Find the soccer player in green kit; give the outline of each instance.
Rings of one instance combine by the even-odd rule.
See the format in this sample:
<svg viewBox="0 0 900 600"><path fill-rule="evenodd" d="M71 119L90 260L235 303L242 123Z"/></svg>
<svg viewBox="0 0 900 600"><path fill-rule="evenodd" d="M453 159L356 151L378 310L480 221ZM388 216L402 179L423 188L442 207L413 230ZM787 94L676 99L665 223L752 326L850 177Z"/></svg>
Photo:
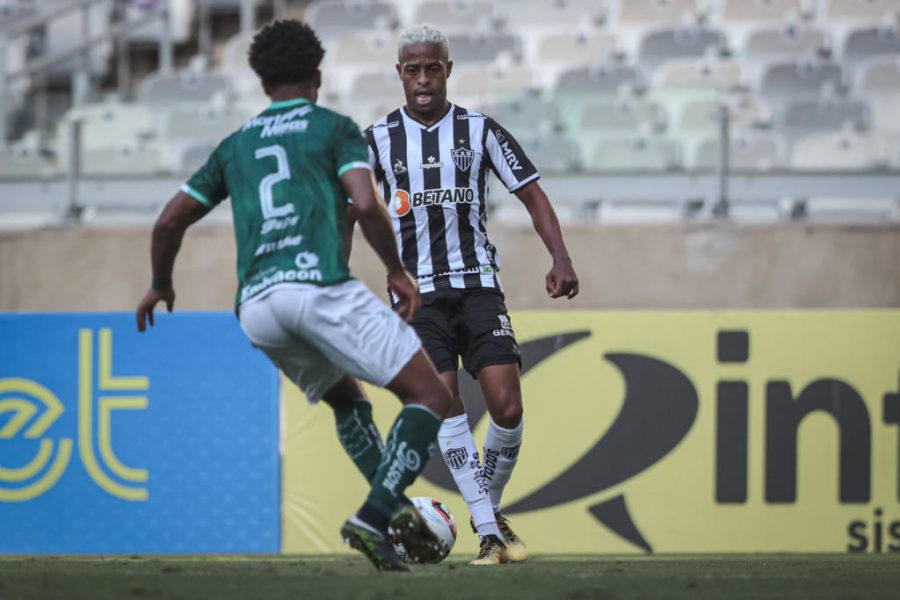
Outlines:
<svg viewBox="0 0 900 600"><path fill-rule="evenodd" d="M248 59L273 104L220 143L208 160L169 201L154 226L151 251L153 282L137 309L138 330L144 331L147 319L153 326L153 309L161 300L171 312L175 296L172 284L173 265L186 229L230 195L237 247L239 285L236 302L241 327L254 346L263 351L314 402L323 399L334 409L340 440L354 462L371 483L371 490L360 510L343 524L340 535L381 570L407 571L392 548L387 532L390 523L411 556L428 561L440 553L440 544L402 493L424 468L451 399L414 332L406 323L419 307L418 287L400 262L386 210L374 193L366 145L357 126L348 118L315 105L324 51L316 34L306 25L290 19L271 23L254 37ZM348 196L354 204L363 233L387 269L388 285L401 300L396 314L349 274L346 245ZM371 416L371 410L354 376L391 390L404 405L383 445Z"/></svg>

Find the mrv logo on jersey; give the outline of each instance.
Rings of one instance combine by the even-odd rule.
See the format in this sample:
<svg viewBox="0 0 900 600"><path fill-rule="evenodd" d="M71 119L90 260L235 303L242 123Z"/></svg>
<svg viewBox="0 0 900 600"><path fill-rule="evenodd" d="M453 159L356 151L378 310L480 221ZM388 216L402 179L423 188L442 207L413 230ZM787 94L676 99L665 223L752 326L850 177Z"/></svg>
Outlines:
<svg viewBox="0 0 900 600"><path fill-rule="evenodd" d="M390 207L397 216L404 216L413 208L425 206L438 206L446 204L473 204L475 197L475 191L470 188L439 188L441 189L426 190L413 193L411 197L409 193L404 190L396 190L391 200Z"/></svg>

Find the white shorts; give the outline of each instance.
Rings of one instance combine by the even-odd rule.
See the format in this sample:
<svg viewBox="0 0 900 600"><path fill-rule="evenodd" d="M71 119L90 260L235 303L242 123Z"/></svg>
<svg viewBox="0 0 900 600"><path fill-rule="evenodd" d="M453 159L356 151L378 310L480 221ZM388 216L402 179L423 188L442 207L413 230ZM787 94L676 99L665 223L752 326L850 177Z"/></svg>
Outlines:
<svg viewBox="0 0 900 600"><path fill-rule="evenodd" d="M421 342L413 330L358 280L350 280L334 286L319 286L304 284L279 285L240 306L239 317L241 327L254 346L262 350L306 395L310 402L316 402L347 373L384 388L393 379L421 348Z"/></svg>

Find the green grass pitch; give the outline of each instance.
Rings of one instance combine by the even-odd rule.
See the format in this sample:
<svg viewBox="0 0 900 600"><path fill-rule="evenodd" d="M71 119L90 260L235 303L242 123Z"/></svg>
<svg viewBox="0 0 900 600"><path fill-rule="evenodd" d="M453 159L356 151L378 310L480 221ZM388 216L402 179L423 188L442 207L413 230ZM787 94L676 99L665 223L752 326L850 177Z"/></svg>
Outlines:
<svg viewBox="0 0 900 600"><path fill-rule="evenodd" d="M673 599L809 599L864 600L900 598L900 554L879 555L823 555L577 556L537 556L525 564L492 567L467 567L463 558L452 558L439 565L419 566L405 574L378 574L364 559L355 556L317 557L292 556L0 556L0 600L93 600L141 598L241 600L396 599L454 600L507 598L563 600L668 598Z"/></svg>

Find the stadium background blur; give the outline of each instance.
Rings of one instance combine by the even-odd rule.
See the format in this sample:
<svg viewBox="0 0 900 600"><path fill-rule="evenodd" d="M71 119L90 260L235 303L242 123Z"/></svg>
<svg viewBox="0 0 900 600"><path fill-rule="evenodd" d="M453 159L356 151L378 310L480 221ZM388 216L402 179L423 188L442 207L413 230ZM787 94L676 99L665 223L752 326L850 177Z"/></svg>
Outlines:
<svg viewBox="0 0 900 600"><path fill-rule="evenodd" d="M489 229L503 259L502 277L519 338L532 352L524 382L529 436L507 500L521 505L515 521L538 552L895 552L900 550L900 496L896 428L900 417L900 0L881 0L293 1L187 0L0 0L0 138L0 299L2 347L0 403L9 398L11 377L47 378L54 365L83 365L99 347L100 376L107 373L150 374L149 406L229 403L230 413L205 426L201 417L177 430L202 441L245 431L227 384L207 374L239 360L218 361L227 344L209 335L234 317L177 315L194 337L160 333L161 340L137 339L128 317L98 311L130 311L149 283L149 228L162 205L223 137L268 104L244 57L255 28L277 15L309 20L327 47L320 104L351 115L361 127L404 102L395 71L397 37L405 25L426 20L449 34L454 70L449 82L449 100L490 114L514 133L539 169L560 218L581 282L581 294L571 302L549 301L542 288L547 257L522 207L494 183ZM266 512L266 540L253 540L253 524L236 527L235 539L191 530L192 519L163 512L147 522L168 534L124 534L113 526L84 542L74 525L29 538L26 530L0 540L0 552L339 552L334 526L364 489L337 446L326 412L311 407L285 382L252 426L279 456L240 466L272 475L279 508ZM175 270L178 310L230 311L234 284L234 249L228 208L219 208L189 233ZM165 495L166 462L147 463L157 449L108 426L105 437L124 463L149 466L151 501ZM48 492L0 508L9 527L21 508L24 524L73 499L60 491L70 473ZM608 437L634 395L666 401L683 388L682 407L648 404L636 411L649 430L629 420L616 447ZM371 252L357 243L353 272L377 292L383 290L383 273ZM204 528L217 529L215 495L233 505L243 492L212 477ZM465 506L435 471L415 492L445 498L464 524ZM593 458L579 476L553 487L602 437L617 452ZM36 439L17 440L9 419L0 421L0 446L18 443L18 467L26 463ZM182 365L196 387L182 390L164 359L148 362L148 345ZM85 521L122 497L92 498L75 489ZM126 486L134 484L106 458L93 466ZM142 409L115 421L140 438ZM794 439L796 473L778 471L782 454ZM23 489L19 480L0 470L0 490ZM160 412L152 429L165 435L167 419L185 416ZM781 407L792 422L786 433L771 416ZM135 516L116 504L113 516L133 525ZM464 531L458 552L472 552L475 542ZM77 405L54 387L73 420ZM627 445L651 438L663 440L654 449ZM89 466L92 451L79 447L80 460ZM578 487L593 474L605 484ZM641 457L617 471L623 456ZM801 409L786 410L793 393ZM656 422L680 422L676 432ZM391 411L376 414L383 427Z"/></svg>

